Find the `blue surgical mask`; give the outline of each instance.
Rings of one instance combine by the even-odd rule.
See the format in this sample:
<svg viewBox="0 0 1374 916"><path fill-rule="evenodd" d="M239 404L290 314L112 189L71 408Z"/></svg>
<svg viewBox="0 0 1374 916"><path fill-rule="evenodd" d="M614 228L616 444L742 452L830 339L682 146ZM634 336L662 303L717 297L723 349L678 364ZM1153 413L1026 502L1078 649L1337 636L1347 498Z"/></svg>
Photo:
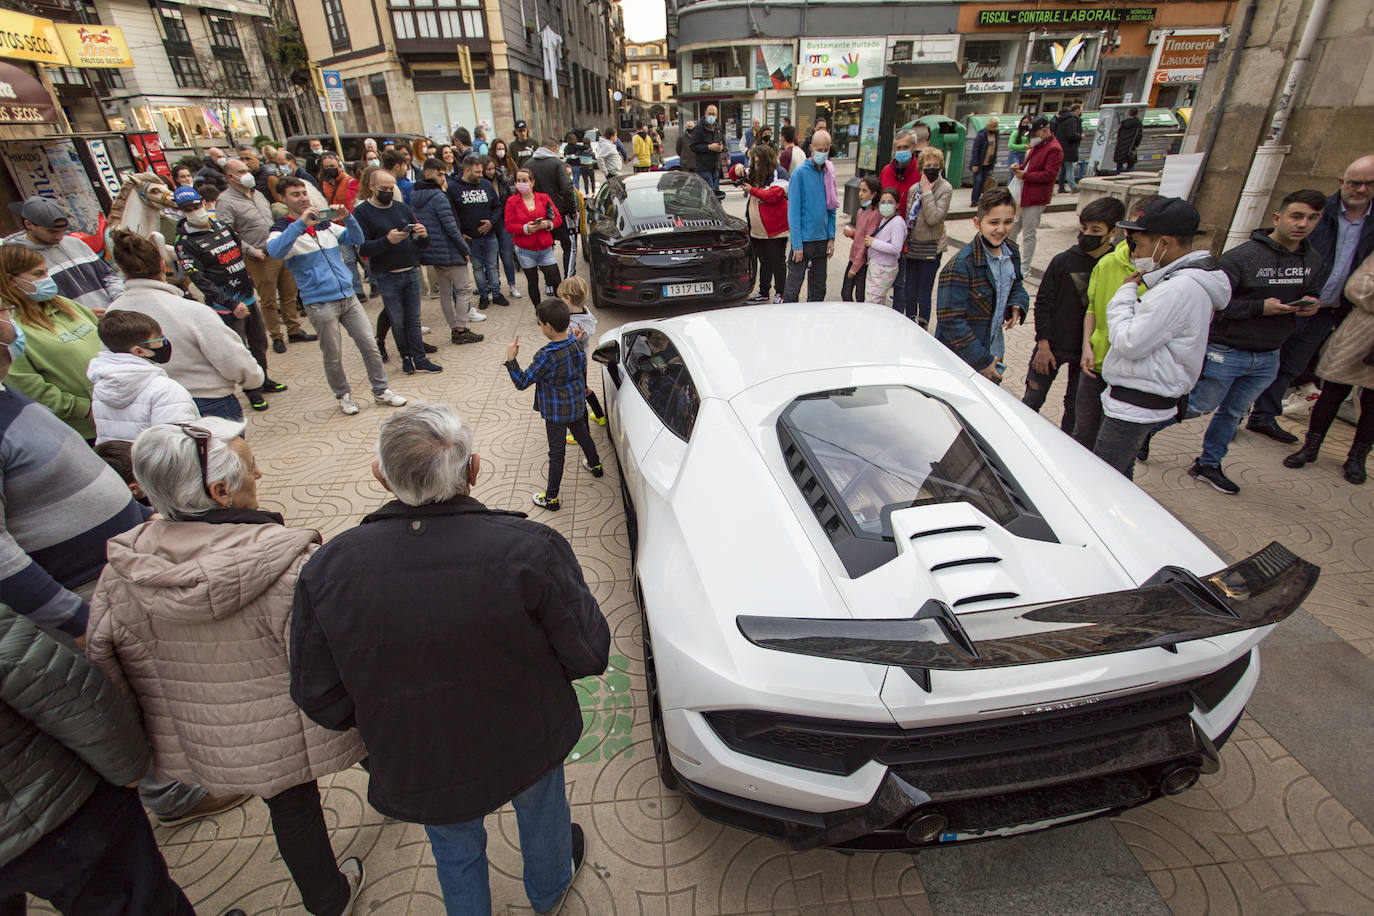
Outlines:
<svg viewBox="0 0 1374 916"><path fill-rule="evenodd" d="M51 276L47 276L32 282L35 289L31 292L27 292L28 297L36 302L46 302L59 295L59 290L55 281Z"/></svg>
<svg viewBox="0 0 1374 916"><path fill-rule="evenodd" d="M708 114L705 119L708 125L713 125L716 121L716 116Z"/></svg>
<svg viewBox="0 0 1374 916"><path fill-rule="evenodd" d="M870 207L873 203L872 199L867 200L860 200L861 207L866 208Z"/></svg>
<svg viewBox="0 0 1374 916"><path fill-rule="evenodd" d="M894 153L894 158L897 163L904 166L911 162L913 155L912 151L908 150L899 150Z"/></svg>
<svg viewBox="0 0 1374 916"><path fill-rule="evenodd" d="M26 349L26 337L24 329L18 322L11 319L11 324L13 328L15 337L14 341L8 344L8 351L12 361L19 359L24 353Z"/></svg>
<svg viewBox="0 0 1374 916"><path fill-rule="evenodd" d="M828 158L828 151L812 150L812 159L814 163L818 168L824 166Z"/></svg>
<svg viewBox="0 0 1374 916"><path fill-rule="evenodd" d="M881 216L889 218L896 214L897 207L896 203L892 202L884 202L879 205L879 211Z"/></svg>

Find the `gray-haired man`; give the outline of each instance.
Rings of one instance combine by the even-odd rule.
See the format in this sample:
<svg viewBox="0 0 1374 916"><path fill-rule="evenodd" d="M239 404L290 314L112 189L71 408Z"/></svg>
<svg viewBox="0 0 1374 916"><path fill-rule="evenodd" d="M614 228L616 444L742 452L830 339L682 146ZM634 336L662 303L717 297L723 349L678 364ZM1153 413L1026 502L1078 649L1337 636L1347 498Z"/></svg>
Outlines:
<svg viewBox="0 0 1374 916"><path fill-rule="evenodd" d="M449 912L491 912L483 817L513 800L519 826L525 888L537 913L557 911L586 855L583 830L571 822L562 763L580 736L583 721L571 681L603 672L608 659L610 632L569 544L556 532L517 513L490 509L468 495L482 464L472 449L472 430L450 404L418 404L398 410L382 421L373 475L395 498L320 549L304 567L297 583L291 638L291 696L312 719L332 729L357 727L370 753L369 803L378 811L397 819L426 825ZM452 563L455 544L463 551L464 563Z"/></svg>

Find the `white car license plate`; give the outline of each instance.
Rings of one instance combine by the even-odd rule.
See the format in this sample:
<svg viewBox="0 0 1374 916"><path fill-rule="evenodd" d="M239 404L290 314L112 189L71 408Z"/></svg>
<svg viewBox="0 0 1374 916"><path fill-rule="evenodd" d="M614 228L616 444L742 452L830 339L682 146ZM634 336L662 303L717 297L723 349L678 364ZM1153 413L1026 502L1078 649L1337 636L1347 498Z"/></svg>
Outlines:
<svg viewBox="0 0 1374 916"><path fill-rule="evenodd" d="M673 284L664 285L662 294L666 297L675 297L712 294L714 290L712 281L705 282Z"/></svg>

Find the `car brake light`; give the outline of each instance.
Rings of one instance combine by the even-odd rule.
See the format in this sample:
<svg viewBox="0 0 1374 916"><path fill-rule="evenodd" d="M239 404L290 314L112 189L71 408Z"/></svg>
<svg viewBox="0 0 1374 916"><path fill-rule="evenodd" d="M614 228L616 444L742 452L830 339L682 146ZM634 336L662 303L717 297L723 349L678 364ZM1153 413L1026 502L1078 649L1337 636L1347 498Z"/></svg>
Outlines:
<svg viewBox="0 0 1374 916"><path fill-rule="evenodd" d="M616 285L612 288L619 290L634 290L634 287L630 285Z"/></svg>

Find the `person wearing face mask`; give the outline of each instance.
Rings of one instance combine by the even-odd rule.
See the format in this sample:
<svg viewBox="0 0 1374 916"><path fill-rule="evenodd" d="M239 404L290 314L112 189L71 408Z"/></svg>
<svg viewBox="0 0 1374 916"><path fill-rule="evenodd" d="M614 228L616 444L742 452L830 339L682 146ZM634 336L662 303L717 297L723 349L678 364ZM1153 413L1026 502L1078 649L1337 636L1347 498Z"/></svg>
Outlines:
<svg viewBox="0 0 1374 916"><path fill-rule="evenodd" d="M633 141L633 148L635 159L634 169L636 173L649 171L652 166L653 142L649 137L647 128L642 122L637 128Z"/></svg>
<svg viewBox="0 0 1374 916"><path fill-rule="evenodd" d="M221 148L211 147L204 158L202 167L196 173L195 177L196 181L208 181L216 185L219 190L224 191L227 186L227 180L222 168L227 161L227 156Z"/></svg>
<svg viewBox="0 0 1374 916"><path fill-rule="evenodd" d="M1110 347L1103 365L1103 378L1107 385L1102 397L1104 418L1092 451L1123 475L1131 479L1138 453L1157 424L1175 417L1186 405L1187 397L1202 371L1212 317L1229 302L1232 292L1231 280L1207 250L1192 251L1200 219L1195 207L1178 198L1161 198L1148 205L1137 219L1119 222L1134 253L1135 273L1129 275L1107 305ZM1147 291L1138 294L1137 285L1144 282Z"/></svg>
<svg viewBox="0 0 1374 916"><path fill-rule="evenodd" d="M972 194L971 206L975 206L987 182L991 180L992 172L996 164L1000 140L999 128L1001 123L997 117L988 118L987 125L976 134L971 154Z"/></svg>
<svg viewBox="0 0 1374 916"><path fill-rule="evenodd" d="M1051 260L1039 285L1034 305L1036 344L1026 375L1023 403L1039 413L1062 364L1066 364L1068 370L1061 429L1072 434L1076 425L1077 394L1082 374L1080 358L1083 347L1084 314L1088 309L1088 291L1094 267L1112 249L1112 229L1124 216L1124 205L1115 199L1101 198L1086 205L1079 215L1080 230L1076 243Z"/></svg>
<svg viewBox="0 0 1374 916"><path fill-rule="evenodd" d="M792 253L783 298L785 302L798 302L803 281L807 279L808 301L825 301L827 262L834 252L838 197L832 165L828 161L831 140L828 133L820 131L812 136L812 156L792 174L788 189L788 214L790 245Z"/></svg>
<svg viewBox="0 0 1374 916"><path fill-rule="evenodd" d="M879 176L880 186L896 188L899 193L899 211L905 213L908 205L908 193L910 188L919 182L922 174L916 160L914 134L909 130L903 129L898 131L894 139L893 159L882 170Z"/></svg>
<svg viewBox="0 0 1374 916"><path fill-rule="evenodd" d="M717 191L719 186L719 157L724 147L723 136L718 125L718 108L713 104L707 106L704 116L691 131L689 144L697 164L697 173L713 191Z"/></svg>
<svg viewBox="0 0 1374 916"><path fill-rule="evenodd" d="M208 213L200 196L193 189L179 189L174 195L174 200L182 215L177 231L176 253L182 272L202 291L206 304L241 338L262 371L263 383L245 387L245 394L254 410L262 411L269 407L263 389L269 385L275 393L287 388L267 377L267 331L261 310L257 306L257 297L239 238L230 228Z"/></svg>
<svg viewBox="0 0 1374 916"><path fill-rule="evenodd" d="M233 231L240 241L248 273L252 281L273 351L285 354L288 342L303 343L317 341L317 336L302 327L296 303L297 288L293 277L282 261L268 256L264 247L274 221L269 200L257 187L256 181L244 162L230 158L223 167L229 186L217 204L215 218Z"/></svg>
<svg viewBox="0 0 1374 916"><path fill-rule="evenodd" d="M39 253L61 295L97 312L123 292L123 279L83 241L68 234L70 226L66 212L53 200L42 197L31 197L21 203L11 204L11 211L21 220L24 229L4 238L4 244L32 249Z"/></svg>
<svg viewBox="0 0 1374 916"><path fill-rule="evenodd" d="M842 283L841 300L846 302L864 301L866 286L868 247L862 242L871 235L879 224L878 196L882 189L878 177L870 173L861 178L858 192L860 208L856 217L851 225L844 227L843 232L846 237L854 241L851 245L844 279Z"/></svg>
<svg viewBox="0 0 1374 916"><path fill-rule="evenodd" d="M752 251L758 266L758 292L746 301L752 303L781 302L785 279L787 255L787 191L789 184L788 174L777 165L776 155L770 146L758 145L751 150L749 172L739 183L746 193L746 215Z"/></svg>
<svg viewBox="0 0 1374 916"><path fill-rule="evenodd" d="M881 191L878 199L879 223L872 233L864 239L863 244L868 250L868 264L864 302L885 306L895 277L906 233L905 226L897 204L899 194L895 188L886 188Z"/></svg>
<svg viewBox="0 0 1374 916"><path fill-rule="evenodd" d="M534 190L533 175L528 167L522 167L516 172L515 193L507 201L504 216L505 226L514 238L517 259L526 276L529 295L536 302L553 293L561 279L556 257L553 250L554 240L553 229L563 224L561 213L548 196ZM540 280L541 271L544 277L542 287Z"/></svg>
<svg viewBox="0 0 1374 916"><path fill-rule="evenodd" d="M96 314L81 304L60 295L39 253L27 248L7 245L0 247L0 311L13 322L24 344L22 353L13 354L7 384L50 410L90 442L95 441L95 428L91 413L91 388L85 369L99 351Z"/></svg>
<svg viewBox="0 0 1374 916"><path fill-rule="evenodd" d="M111 441L132 441L145 429L161 423L196 422L201 416L188 390L170 377L164 369L173 354L173 346L154 319L138 311L118 309L109 311L100 320L97 331L104 347L90 363L87 373L93 387L92 412L97 431L96 445Z"/></svg>
<svg viewBox="0 0 1374 916"><path fill-rule="evenodd" d="M1032 121L1028 135L1031 146L1024 165L1012 166L1011 172L1022 181L1019 210L1011 235L1013 241L1017 240L1024 228L1024 239L1021 245L1022 263L1026 271L1030 273L1036 245L1039 225L1045 208L1050 202L1064 157L1063 150L1051 129L1049 120L1041 116Z"/></svg>
<svg viewBox="0 0 1374 916"><path fill-rule="evenodd" d="M927 147L919 152L920 179L908 192L908 204L905 213L907 236L898 274L899 285L894 286L894 306L923 328L928 327L933 305L933 291L943 252L947 245L945 220L952 202L953 186L941 175L945 161L943 150Z"/></svg>

